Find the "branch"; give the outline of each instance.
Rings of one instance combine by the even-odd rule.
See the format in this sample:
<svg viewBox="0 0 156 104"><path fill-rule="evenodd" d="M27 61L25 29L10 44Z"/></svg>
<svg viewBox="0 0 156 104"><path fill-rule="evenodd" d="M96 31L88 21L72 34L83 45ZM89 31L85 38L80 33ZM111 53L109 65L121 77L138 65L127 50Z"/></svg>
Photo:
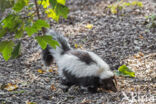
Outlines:
<svg viewBox="0 0 156 104"><path fill-rule="evenodd" d="M38 7L37 0L34 0L35 5L37 14L38 19L40 19L39 8Z"/></svg>
<svg viewBox="0 0 156 104"><path fill-rule="evenodd" d="M39 12L39 8L37 2L37 0L34 0L35 5L36 9L36 11L38 19L41 19ZM46 29L44 28L42 28L42 34L45 35L46 31Z"/></svg>

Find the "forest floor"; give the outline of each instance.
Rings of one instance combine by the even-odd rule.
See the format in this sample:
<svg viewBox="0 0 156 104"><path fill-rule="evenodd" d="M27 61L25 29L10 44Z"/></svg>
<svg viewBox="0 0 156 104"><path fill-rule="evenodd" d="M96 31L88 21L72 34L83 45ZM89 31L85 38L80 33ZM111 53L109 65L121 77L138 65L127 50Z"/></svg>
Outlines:
<svg viewBox="0 0 156 104"><path fill-rule="evenodd" d="M148 29L145 23L146 19L145 17L156 12L154 5L148 0L140 0L144 4L143 8L134 7L130 8L127 8L121 13L125 15L120 14L116 15L112 15L106 8L113 0L67 0L68 7L70 8L70 12L68 18L65 20L61 19L59 23L51 21L51 27L68 37L70 43L72 47L93 51L101 57L110 65L113 70L117 69L120 65L125 64L129 67L135 72L136 76L137 77L133 78L117 77L119 91L115 93L111 92L105 91L98 93L93 94L86 92L81 92L78 87L73 86L68 92L64 93L60 87L60 83L57 71L57 67L54 65L45 68L41 59L41 50L36 41L28 37L25 37L22 42L22 53L21 57L15 60L10 60L6 63L0 55L0 104L66 104L156 104L156 36L155 29ZM14 91L8 91L3 88L8 83L16 84L18 88ZM88 24L92 24L93 28L90 29L85 27Z"/></svg>

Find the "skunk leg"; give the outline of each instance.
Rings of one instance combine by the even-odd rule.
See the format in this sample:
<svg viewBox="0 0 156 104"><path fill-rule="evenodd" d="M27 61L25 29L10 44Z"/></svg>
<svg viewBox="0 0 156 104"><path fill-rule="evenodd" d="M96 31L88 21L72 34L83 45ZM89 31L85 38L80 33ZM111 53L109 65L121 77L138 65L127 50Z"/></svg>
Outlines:
<svg viewBox="0 0 156 104"><path fill-rule="evenodd" d="M96 93L97 91L97 87L93 86L89 87L88 86L88 91L92 93Z"/></svg>
<svg viewBox="0 0 156 104"><path fill-rule="evenodd" d="M88 90L88 88L83 86L80 86L80 91L83 92Z"/></svg>
<svg viewBox="0 0 156 104"><path fill-rule="evenodd" d="M68 92L68 90L70 87L64 85L60 88L64 91L62 92Z"/></svg>
<svg viewBox="0 0 156 104"><path fill-rule="evenodd" d="M61 83L64 87L61 89L65 92L67 92L69 88L73 85L71 82L66 79L62 79Z"/></svg>

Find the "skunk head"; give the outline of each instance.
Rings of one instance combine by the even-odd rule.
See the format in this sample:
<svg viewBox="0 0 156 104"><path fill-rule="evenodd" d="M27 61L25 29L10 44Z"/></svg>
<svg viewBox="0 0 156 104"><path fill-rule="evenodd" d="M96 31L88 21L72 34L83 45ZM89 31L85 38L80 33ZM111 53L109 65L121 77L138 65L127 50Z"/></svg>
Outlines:
<svg viewBox="0 0 156 104"><path fill-rule="evenodd" d="M115 77L116 76L105 79L101 80L101 86L103 89L110 90L114 92L117 92L117 85Z"/></svg>
<svg viewBox="0 0 156 104"><path fill-rule="evenodd" d="M107 71L102 73L101 72L100 81L101 88L108 90L110 90L114 92L117 92L117 83L114 73L111 71Z"/></svg>

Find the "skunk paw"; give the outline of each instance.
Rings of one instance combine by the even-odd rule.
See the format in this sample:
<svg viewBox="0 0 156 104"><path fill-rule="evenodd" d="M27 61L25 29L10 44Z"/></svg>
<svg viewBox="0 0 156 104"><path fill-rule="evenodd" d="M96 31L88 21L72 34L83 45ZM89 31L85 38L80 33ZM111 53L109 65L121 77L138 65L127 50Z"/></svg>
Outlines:
<svg viewBox="0 0 156 104"><path fill-rule="evenodd" d="M63 86L65 85L61 86L62 91L64 92L68 92L69 87L67 86Z"/></svg>
<svg viewBox="0 0 156 104"><path fill-rule="evenodd" d="M97 88L95 87L88 87L88 91L91 93L96 93L97 92Z"/></svg>

